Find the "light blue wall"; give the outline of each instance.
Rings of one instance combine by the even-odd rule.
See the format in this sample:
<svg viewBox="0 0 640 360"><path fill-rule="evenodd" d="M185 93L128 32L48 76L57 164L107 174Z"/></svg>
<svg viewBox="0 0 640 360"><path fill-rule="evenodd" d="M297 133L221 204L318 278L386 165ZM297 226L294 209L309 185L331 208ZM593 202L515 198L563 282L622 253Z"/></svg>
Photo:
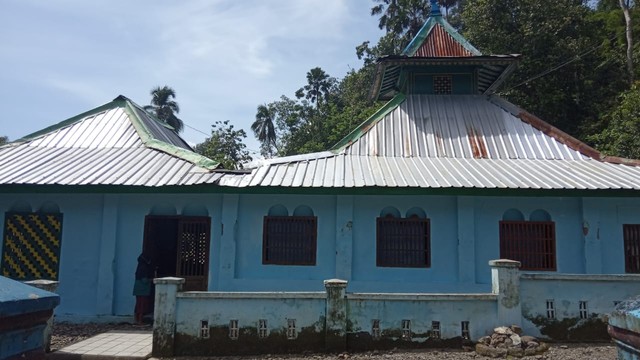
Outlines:
<svg viewBox="0 0 640 360"><path fill-rule="evenodd" d="M363 196L357 198L354 203L353 226L353 259L352 276L350 284L350 290L358 292L378 291L387 292L439 292L445 289L454 290L446 285L456 283L458 275L456 201L455 197L397 196ZM400 268L376 267L376 218L380 216L380 212L389 205L398 209L404 218L408 210L414 207L422 208L430 220L431 228L431 268Z"/></svg>
<svg viewBox="0 0 640 360"><path fill-rule="evenodd" d="M335 219L336 199L332 196L261 195L241 195L239 199L238 224L236 238L235 268L233 274L233 279L226 279L225 290L244 290L303 291L322 290L322 280L331 278L335 276L336 261L336 249L335 244L336 230ZM282 205L286 207L290 216L298 205L305 205L311 208L317 218L318 235L316 259L316 266L310 266L262 265L263 217L267 215L270 208L275 205Z"/></svg>
<svg viewBox="0 0 640 360"><path fill-rule="evenodd" d="M440 322L441 337L445 339L461 336L461 321L469 321L470 338L475 339L487 335L487 329L491 329L497 326L497 304L495 300L470 300L465 301L437 300L387 300L383 299L367 300L350 300L348 302L349 320L352 324L353 332L371 332L372 319L380 319L380 331L402 329L402 320L411 320L411 331L423 337L422 342L426 339L434 321ZM421 341L417 335L414 341Z"/></svg>
<svg viewBox="0 0 640 360"><path fill-rule="evenodd" d="M487 284L491 282L490 274L486 270L486 265L489 260L500 258L499 237L499 222L508 209L518 209L528 221L532 212L538 209L542 209L549 213L556 226L556 238L557 272L564 273L584 273L585 269L584 246L584 238L582 234L582 207L580 198L560 198L532 197L518 198L508 197L500 198L480 197L475 199L475 208L476 260L475 264L476 270L476 278L478 283Z"/></svg>
<svg viewBox="0 0 640 360"><path fill-rule="evenodd" d="M547 211L556 225L558 273L624 273L622 223L640 223L640 198L507 197L300 195L175 194L0 194L0 211L7 212L17 203L26 201L34 212L47 202L57 203L64 216L59 289L61 301L56 314L83 317L131 315L134 303L131 293L137 257L142 248L144 219L154 207L174 209L175 214L190 213L192 209L205 208L211 218L211 233L209 290L234 291L322 291L322 280L333 278L349 280L350 292L489 292L491 279L487 261L499 258L499 221L506 210L516 208L527 217L538 208ZM428 268L378 268L375 262L376 220L382 208L395 206L403 216L412 207L422 208L431 222L432 267ZM315 266L262 265L262 240L263 218L271 207L279 204L286 206L290 214L299 205L309 206L318 218L317 262ZM4 229L4 216L0 216L0 226Z"/></svg>
<svg viewBox="0 0 640 360"><path fill-rule="evenodd" d="M144 220L153 208L173 209L178 216L194 207L206 209L211 219L211 229L210 266L215 267L219 260L220 208L220 195L184 195L167 194L163 195L133 195L121 196L118 202L117 229L117 241L115 246L114 287L114 315L131 315L135 304L135 299L132 294L135 270L137 265L137 257L141 253L144 234ZM210 277L210 282L215 281Z"/></svg>
<svg viewBox="0 0 640 360"><path fill-rule="evenodd" d="M260 297L256 298L247 297L243 298L239 296L234 298L216 298L214 293L200 297L186 298L179 298L176 307L176 331L185 335L196 337L200 336L200 325L202 320L207 321L210 327L228 327L231 320L238 320L238 328L258 328L259 319L267 320L267 328L269 332L278 331L286 332L288 319L295 319L297 332L304 328L321 326L315 330L321 333L324 319L326 301L321 294L316 298L296 298L296 294L273 294L271 298Z"/></svg>
<svg viewBox="0 0 640 360"><path fill-rule="evenodd" d="M535 336L540 336L539 330L529 319L539 317L547 318L546 300L553 300L555 309L555 317L560 320L567 318L580 318L579 301L587 301L588 317L597 316L602 318L614 310L614 303L636 296L640 293L640 287L637 280L626 279L622 276L618 279L590 279L586 278L570 280L559 280L521 279L520 285L521 303L523 318L523 329L525 333Z"/></svg>
<svg viewBox="0 0 640 360"><path fill-rule="evenodd" d="M63 195L47 194L38 195L2 194L0 198L1 224L4 230L4 213L10 211L16 203L28 201L33 212L37 211L43 203L50 202L57 204L63 216L61 252L60 257L58 294L63 294L60 305L56 309L56 314L94 315L96 311L95 305L97 274L98 270L96 260L98 256L103 205L101 196L67 194ZM4 240L4 235L0 243Z"/></svg>

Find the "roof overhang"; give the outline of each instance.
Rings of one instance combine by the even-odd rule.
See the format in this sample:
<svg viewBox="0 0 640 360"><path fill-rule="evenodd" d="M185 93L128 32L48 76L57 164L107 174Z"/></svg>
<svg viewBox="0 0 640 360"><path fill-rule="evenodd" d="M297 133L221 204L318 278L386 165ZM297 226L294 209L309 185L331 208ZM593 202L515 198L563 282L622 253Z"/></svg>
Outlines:
<svg viewBox="0 0 640 360"><path fill-rule="evenodd" d="M398 56L386 56L378 59L377 68L371 95L372 100L391 100L400 90L400 79L404 69L408 67L437 66L449 65L450 66L474 66L478 68L478 94L490 94L494 92L515 69L521 57L518 53L509 55L484 55L469 57L420 57Z"/></svg>

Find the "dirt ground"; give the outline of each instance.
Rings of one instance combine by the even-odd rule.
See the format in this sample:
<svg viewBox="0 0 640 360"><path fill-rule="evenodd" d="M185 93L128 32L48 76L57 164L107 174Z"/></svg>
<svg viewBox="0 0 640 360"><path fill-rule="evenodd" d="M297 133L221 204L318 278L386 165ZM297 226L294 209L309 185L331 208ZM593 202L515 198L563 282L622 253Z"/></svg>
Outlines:
<svg viewBox="0 0 640 360"><path fill-rule="evenodd" d="M468 352L456 349L440 349L438 350L424 350L410 351L404 350L382 351L373 351L358 353L326 354L309 353L293 355L277 355L267 354L255 356L207 357L191 357L178 359L191 359L202 360L206 359L229 360L246 360L250 359L271 360L278 360L282 359L293 360L313 359L318 360L436 360L444 359L451 360L483 360L491 358L478 355L474 351ZM552 343L549 351L543 355L527 357L522 359L543 360L616 360L617 354L615 346L611 343L584 344L574 343ZM113 324L77 324L55 323L52 339L51 349L56 350L109 330L151 330L151 326L137 327L127 323Z"/></svg>

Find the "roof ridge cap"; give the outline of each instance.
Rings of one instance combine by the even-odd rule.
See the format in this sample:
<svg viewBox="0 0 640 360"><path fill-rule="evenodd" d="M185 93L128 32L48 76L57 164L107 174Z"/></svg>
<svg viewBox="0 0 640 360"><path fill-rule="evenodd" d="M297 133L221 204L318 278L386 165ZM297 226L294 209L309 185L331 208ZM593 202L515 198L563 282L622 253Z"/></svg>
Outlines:
<svg viewBox="0 0 640 360"><path fill-rule="evenodd" d="M132 125L144 146L156 150L161 151L167 154L191 163L207 170L213 170L219 167L220 163L216 161L190 150L185 149L161 140L154 137L151 132L140 118L134 108L135 107L148 114L146 111L130 99L124 98L125 105L124 109L128 116ZM153 121L159 122L160 121L151 116Z"/></svg>

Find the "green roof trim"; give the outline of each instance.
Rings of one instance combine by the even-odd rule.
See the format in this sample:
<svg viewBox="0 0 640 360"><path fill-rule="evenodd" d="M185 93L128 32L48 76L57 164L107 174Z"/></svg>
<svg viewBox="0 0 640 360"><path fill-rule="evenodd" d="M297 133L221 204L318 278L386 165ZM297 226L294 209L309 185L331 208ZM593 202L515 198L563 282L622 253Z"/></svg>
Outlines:
<svg viewBox="0 0 640 360"><path fill-rule="evenodd" d="M68 193L81 194L267 194L280 195L284 194L299 195L372 195L381 196L418 195L503 197L523 198L528 197L573 197L596 198L604 197L617 198L640 198L640 191L627 189L602 189L596 190L574 189L520 189L490 188L486 189L478 188L418 188L396 187L367 187L347 188L271 187L260 186L248 187L240 187L220 186L216 184L175 185L159 186L97 185L32 185L13 184L9 185L0 185L0 194L35 193L48 193L63 194Z"/></svg>
<svg viewBox="0 0 640 360"><path fill-rule="evenodd" d="M354 130L333 146L329 151L338 152L351 144L365 134L371 127L377 123L406 100L406 96L402 93L398 93L389 101L367 119Z"/></svg>
<svg viewBox="0 0 640 360"><path fill-rule="evenodd" d="M470 43L441 16L432 16L423 26L405 49L403 50L402 55L407 56L414 56L415 54L420 48L429 35L433 28L437 25L442 26L447 33L457 42L467 50L476 56L480 56L483 54Z"/></svg>
<svg viewBox="0 0 640 360"><path fill-rule="evenodd" d="M124 109L131 120L131 122L141 139L144 145L150 148L164 152L168 154L192 163L197 166L204 168L208 170L213 170L219 167L220 163L202 155L196 153L154 138L143 122L138 116L134 108L138 106L130 100L126 99ZM161 122L149 115L154 121ZM167 128L174 129L168 125Z"/></svg>

